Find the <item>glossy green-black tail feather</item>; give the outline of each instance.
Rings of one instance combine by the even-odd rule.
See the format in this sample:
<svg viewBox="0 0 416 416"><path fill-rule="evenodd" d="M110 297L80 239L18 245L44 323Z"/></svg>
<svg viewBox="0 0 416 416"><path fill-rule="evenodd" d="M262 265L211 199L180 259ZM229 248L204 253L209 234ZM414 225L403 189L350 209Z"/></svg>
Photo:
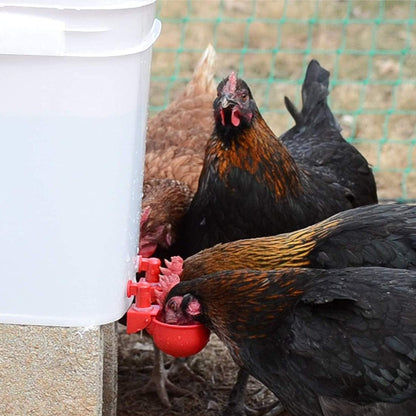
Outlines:
<svg viewBox="0 0 416 416"><path fill-rule="evenodd" d="M302 88L302 98L303 106L300 113L288 97L284 98L287 109L294 119L297 126L300 127L310 124L317 124L324 121L340 132L341 130L339 124L333 115L327 103L327 97L329 93L328 89L330 72L321 67L318 61L312 60L309 64L306 73L304 82Z"/></svg>
<svg viewBox="0 0 416 416"><path fill-rule="evenodd" d="M344 188L353 207L370 204L378 203L375 179L369 164L363 155L352 145L345 140L341 134L341 129L327 102L329 79L330 73L315 60L311 60L308 66L302 88L302 99L303 105L300 112L289 99L285 97L286 107L294 119L296 125L283 134L280 138L296 162L305 166L310 171L319 176L329 183L335 182Z"/></svg>

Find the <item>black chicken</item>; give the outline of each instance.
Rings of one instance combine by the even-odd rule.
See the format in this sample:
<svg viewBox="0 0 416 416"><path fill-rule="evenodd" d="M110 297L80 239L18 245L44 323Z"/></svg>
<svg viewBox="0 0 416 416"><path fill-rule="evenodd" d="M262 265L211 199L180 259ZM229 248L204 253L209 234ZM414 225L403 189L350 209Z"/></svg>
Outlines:
<svg viewBox="0 0 416 416"><path fill-rule="evenodd" d="M299 113L287 98L287 105L297 124L279 139L273 133L262 118L247 84L233 73L218 84L218 95L214 103L215 127L207 146L198 188L185 219L184 232L177 253L187 256L218 243L282 233L302 228L344 210L363 205L377 203L376 186L372 172L363 156L340 136L339 128L327 104L329 72L322 68L317 61L310 61L302 91L304 108Z"/></svg>
<svg viewBox="0 0 416 416"><path fill-rule="evenodd" d="M302 89L302 100L304 104L300 113L289 99L285 97L286 107L296 122L295 126L282 135L280 139L287 148L297 163L303 164L329 184L336 182L344 188L347 196L353 207L365 205L377 202L376 186L371 170L363 157L355 147L347 144L341 134L340 126L326 103L328 92L329 72L322 68L316 60L312 60L308 67Z"/></svg>
<svg viewBox="0 0 416 416"><path fill-rule="evenodd" d="M219 272L179 284L169 292L165 306L166 321L170 323L200 321L212 329L227 346L235 361L272 390L292 416L415 416L416 409L416 271L369 267L331 270L294 268L269 271L240 270Z"/></svg>
<svg viewBox="0 0 416 416"><path fill-rule="evenodd" d="M416 269L416 205L408 204L377 204L356 208L338 213L329 218L303 229L280 235L241 240L217 245L199 252L183 261L182 267L176 259L174 274L180 272L181 281L194 279L200 276L223 270L242 269L271 270L286 267L339 268L367 266L377 266L404 269Z"/></svg>
<svg viewBox="0 0 416 416"><path fill-rule="evenodd" d="M367 205L341 212L327 219L303 229L280 235L241 240L218 245L201 251L183 261L175 256L171 266L164 270L166 276L179 275L182 281L191 280L201 276L228 269L245 269L268 270L289 267L340 268L355 266L378 266L402 269L416 269L416 205L406 204ZM248 379L248 373L240 369L237 383L230 397L230 402L225 414L244 414L244 388Z"/></svg>

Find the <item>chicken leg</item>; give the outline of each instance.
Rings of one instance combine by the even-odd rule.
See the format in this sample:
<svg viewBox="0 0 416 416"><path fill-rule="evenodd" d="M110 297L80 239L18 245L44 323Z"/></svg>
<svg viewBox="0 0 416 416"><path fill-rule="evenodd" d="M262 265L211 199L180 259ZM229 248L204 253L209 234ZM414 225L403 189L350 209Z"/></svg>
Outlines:
<svg viewBox="0 0 416 416"><path fill-rule="evenodd" d="M156 392L163 405L167 407L171 407L168 392L180 395L193 395L194 393L186 389L183 389L177 386L168 379L170 369L165 369L164 363L164 359L162 351L154 345L154 363L151 376L149 382L138 391L141 394L152 392Z"/></svg>
<svg viewBox="0 0 416 416"><path fill-rule="evenodd" d="M228 404L223 412L223 416L276 416L282 413L284 410L279 401L277 401L271 404L255 410L250 408L245 405L245 400L248 380L249 378L249 373L243 368L239 368L236 382L230 394Z"/></svg>

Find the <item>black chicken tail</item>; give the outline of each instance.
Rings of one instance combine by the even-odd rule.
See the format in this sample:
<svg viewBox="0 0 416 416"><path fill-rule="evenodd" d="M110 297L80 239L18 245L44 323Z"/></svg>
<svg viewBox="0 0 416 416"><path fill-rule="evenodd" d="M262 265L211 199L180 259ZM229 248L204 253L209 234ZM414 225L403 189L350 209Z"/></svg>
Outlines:
<svg viewBox="0 0 416 416"><path fill-rule="evenodd" d="M294 119L297 127L301 127L306 125L310 126L316 126L323 121L339 131L341 131L340 125L335 118L327 104L327 97L329 93L328 89L330 72L320 66L319 62L312 59L308 66L302 88L302 98L303 106L300 112L287 96L284 99L286 108Z"/></svg>

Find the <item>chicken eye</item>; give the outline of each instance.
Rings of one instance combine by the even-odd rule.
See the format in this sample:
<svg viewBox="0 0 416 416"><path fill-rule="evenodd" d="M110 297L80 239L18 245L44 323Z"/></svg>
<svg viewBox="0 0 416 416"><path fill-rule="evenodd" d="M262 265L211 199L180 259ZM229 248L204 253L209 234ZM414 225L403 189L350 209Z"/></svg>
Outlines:
<svg viewBox="0 0 416 416"><path fill-rule="evenodd" d="M241 95L242 100L245 101L247 100L248 96L247 92L242 92Z"/></svg>
<svg viewBox="0 0 416 416"><path fill-rule="evenodd" d="M170 309L174 312L176 312L178 310L178 306L176 302L174 301L176 300L170 300L167 305L169 309Z"/></svg>

